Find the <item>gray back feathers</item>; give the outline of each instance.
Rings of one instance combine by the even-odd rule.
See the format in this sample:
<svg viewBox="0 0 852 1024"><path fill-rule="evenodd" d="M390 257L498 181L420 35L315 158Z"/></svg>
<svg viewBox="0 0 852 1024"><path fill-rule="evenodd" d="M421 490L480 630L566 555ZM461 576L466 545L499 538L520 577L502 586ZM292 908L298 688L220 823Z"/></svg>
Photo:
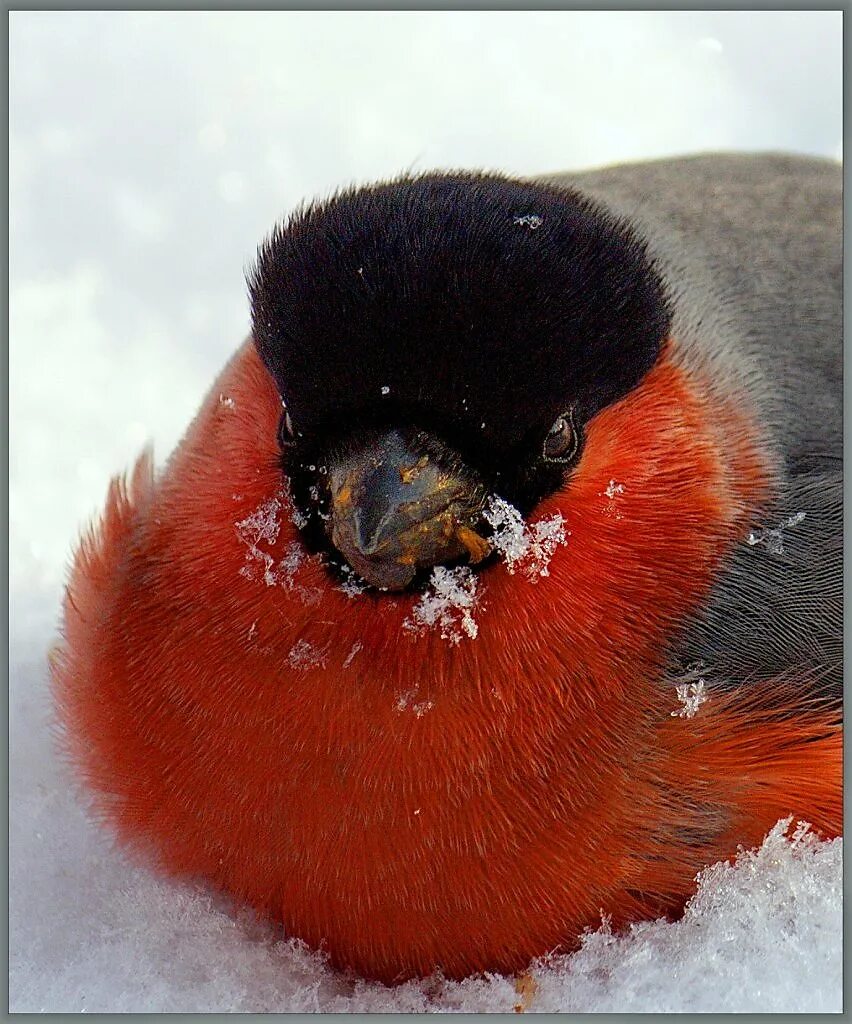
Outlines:
<svg viewBox="0 0 852 1024"><path fill-rule="evenodd" d="M779 475L780 495L730 557L702 614L688 628L672 657L673 672L700 662L710 684L739 685L760 679L794 680L801 689L840 700L842 683L842 170L834 162L783 155L709 155L611 168L550 179L580 187L639 225L647 236L677 300L673 333L687 360L698 359L709 367L720 388L743 395L758 415Z"/></svg>

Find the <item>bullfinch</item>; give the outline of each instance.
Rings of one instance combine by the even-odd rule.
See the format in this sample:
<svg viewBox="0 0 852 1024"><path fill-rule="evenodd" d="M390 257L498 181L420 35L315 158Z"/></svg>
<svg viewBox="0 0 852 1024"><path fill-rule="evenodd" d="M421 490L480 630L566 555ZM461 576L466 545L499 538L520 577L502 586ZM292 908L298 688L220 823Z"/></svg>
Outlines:
<svg viewBox="0 0 852 1024"><path fill-rule="evenodd" d="M101 819L122 842L171 875L200 878L360 975L392 982L441 970L446 977L522 970L534 956L575 947L584 928L678 914L702 867L758 842L780 817L796 815L827 837L841 832L841 168L830 162L777 155L718 155L660 161L532 181L488 173L425 173L343 191L299 209L270 232L248 277L252 332L218 376L179 446L156 474L147 451L127 477L113 480L101 518L81 540L70 574L52 680L65 748Z"/></svg>

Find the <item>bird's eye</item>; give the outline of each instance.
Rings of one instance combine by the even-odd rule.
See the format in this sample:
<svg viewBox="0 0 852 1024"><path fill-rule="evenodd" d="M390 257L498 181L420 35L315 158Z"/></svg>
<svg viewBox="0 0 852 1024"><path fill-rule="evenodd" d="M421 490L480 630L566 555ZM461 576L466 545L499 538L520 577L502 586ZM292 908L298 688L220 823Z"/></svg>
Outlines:
<svg viewBox="0 0 852 1024"><path fill-rule="evenodd" d="M289 413L285 408L280 419L278 431L278 442L281 448L292 447L295 443L295 434L292 422Z"/></svg>
<svg viewBox="0 0 852 1024"><path fill-rule="evenodd" d="M543 456L545 461L557 463L569 463L577 453L579 446L579 436L574 419L573 410L567 410L558 417L549 431L544 443Z"/></svg>

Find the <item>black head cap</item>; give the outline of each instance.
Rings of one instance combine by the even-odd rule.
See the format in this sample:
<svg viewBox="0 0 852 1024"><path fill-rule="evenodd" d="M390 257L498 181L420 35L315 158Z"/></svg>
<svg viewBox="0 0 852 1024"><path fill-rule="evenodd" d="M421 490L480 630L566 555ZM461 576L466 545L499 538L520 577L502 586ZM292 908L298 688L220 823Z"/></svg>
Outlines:
<svg viewBox="0 0 852 1024"><path fill-rule="evenodd" d="M569 407L580 428L601 408L629 392L654 363L671 324L664 286L641 240L628 225L572 190L493 175L427 174L345 192L297 212L262 245L250 281L255 343L284 400L306 460L315 462L328 439L362 426L411 425L447 442L508 498L526 506L560 484L565 469L541 464L542 445L551 425Z"/></svg>

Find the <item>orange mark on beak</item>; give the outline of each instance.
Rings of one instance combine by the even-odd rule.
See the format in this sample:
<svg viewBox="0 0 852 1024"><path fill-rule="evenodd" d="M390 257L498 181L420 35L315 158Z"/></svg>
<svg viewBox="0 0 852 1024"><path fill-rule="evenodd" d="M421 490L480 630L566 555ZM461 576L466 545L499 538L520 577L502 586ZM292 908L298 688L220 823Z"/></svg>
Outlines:
<svg viewBox="0 0 852 1024"><path fill-rule="evenodd" d="M464 546L469 554L471 563L475 564L483 560L492 550L491 545L488 541L473 530L466 526L461 525L456 528L455 534L457 538Z"/></svg>
<svg viewBox="0 0 852 1024"><path fill-rule="evenodd" d="M352 499L352 487L348 484L346 484L341 487L336 496L335 500L338 505L344 508L350 506Z"/></svg>
<svg viewBox="0 0 852 1024"><path fill-rule="evenodd" d="M400 478L403 484L409 485L418 477L423 469L428 464L429 460L428 456L423 456L413 465L400 467L399 472Z"/></svg>

